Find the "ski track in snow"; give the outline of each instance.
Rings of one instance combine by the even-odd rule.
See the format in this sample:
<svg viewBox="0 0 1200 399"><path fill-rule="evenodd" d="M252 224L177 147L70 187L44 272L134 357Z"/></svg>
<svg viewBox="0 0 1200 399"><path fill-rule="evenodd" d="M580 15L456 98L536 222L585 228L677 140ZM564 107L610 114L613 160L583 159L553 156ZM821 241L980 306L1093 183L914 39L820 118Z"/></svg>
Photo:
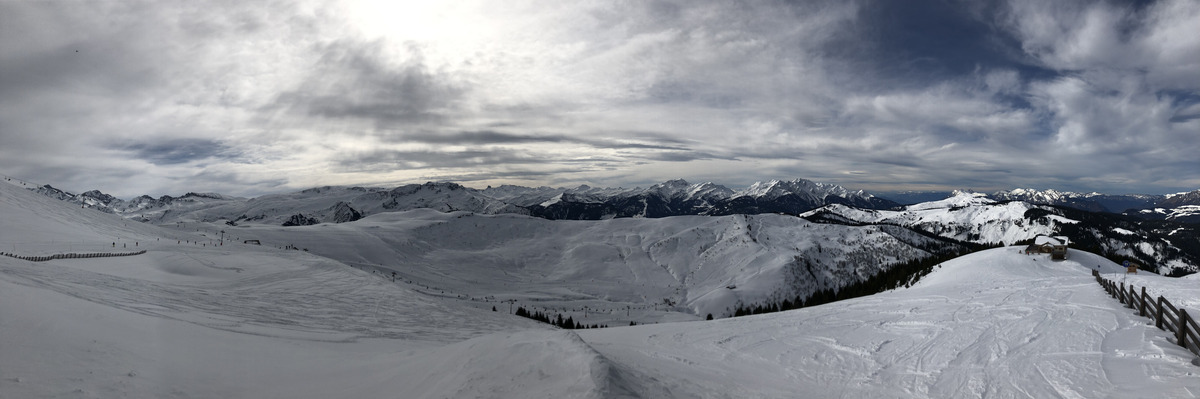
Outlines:
<svg viewBox="0 0 1200 399"><path fill-rule="evenodd" d="M1018 248L1004 248L950 262L913 288L790 312L682 325L659 325L580 332L581 336L633 380L654 382L634 389L644 397L817 397L1030 397L1045 398L1143 397L1146 392L1159 392L1168 397L1192 397L1200 385L1190 360L1195 357L1171 343L1169 335L1107 296L1082 265L1075 261L1051 262L1045 258L1017 255ZM1089 264L1100 260L1090 254L1072 253Z"/></svg>

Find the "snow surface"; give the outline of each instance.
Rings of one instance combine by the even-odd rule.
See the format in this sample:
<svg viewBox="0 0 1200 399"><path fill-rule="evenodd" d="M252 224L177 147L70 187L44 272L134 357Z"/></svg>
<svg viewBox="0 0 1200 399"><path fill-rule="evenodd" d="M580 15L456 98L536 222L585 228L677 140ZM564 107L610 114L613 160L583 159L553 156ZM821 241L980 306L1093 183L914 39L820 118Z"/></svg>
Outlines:
<svg viewBox="0 0 1200 399"><path fill-rule="evenodd" d="M963 241L1009 244L1041 235L1049 235L1057 232L1057 223L1078 223L1073 220L1052 215L1045 224L1025 223L1024 215L1031 209L1041 207L1023 202L996 203L979 193L957 192L955 196L944 200L911 205L899 211L875 210L865 210L837 204L830 205L802 214L802 218L822 213L838 215L853 222L895 224L930 232L945 237Z"/></svg>
<svg viewBox="0 0 1200 399"><path fill-rule="evenodd" d="M779 397L1196 397L1200 391L1194 356L1169 342L1170 337L1105 294L1089 275L1091 267L1112 274L1123 269L1097 256L1075 251L1066 262L1019 254L1020 248L1000 248L948 261L913 288L787 312L740 318L565 332L525 319L475 307L476 302L433 294L309 252L241 244L212 245L213 234L186 228L173 230L132 222L0 184L0 247L46 254L77 246L91 251L134 243L149 252L131 257L30 262L0 256L0 397L253 398L400 397L426 398ZM1138 276L1171 296L1197 298L1194 281ZM389 223L434 226L444 222L409 214L407 218L370 218L348 224L383 230ZM325 225L302 228L310 235L338 242L336 228ZM756 238L784 237L789 224L756 225L755 231L780 230ZM444 268L469 266L470 258L462 258ZM380 234L401 243L413 236ZM519 224L520 217L490 219ZM749 226L728 222L734 232ZM655 228L644 219L636 228ZM661 247L662 254L682 251Z"/></svg>
<svg viewBox="0 0 1200 399"><path fill-rule="evenodd" d="M992 204L997 202L986 197L987 194L961 191L955 191L952 196L943 200L922 203L906 206L905 209L912 211L917 211L935 209L940 209Z"/></svg>
<svg viewBox="0 0 1200 399"><path fill-rule="evenodd" d="M750 304L783 297L791 298L865 279L892 264L929 256L913 244L929 240L915 233L887 227L820 224L785 215L680 216L657 219L624 218L600 221L549 220L519 215L487 215L416 210L373 215L358 222L297 227L242 226L228 230L240 238L258 239L266 245L295 246L357 267L398 275L407 286L437 295L466 298L474 305L490 308L497 301L514 301L532 310L560 313L582 322L612 325L664 321L694 320L708 315L732 315L738 303ZM201 224L199 228L211 231L221 227Z"/></svg>
<svg viewBox="0 0 1200 399"><path fill-rule="evenodd" d="M1135 286L1135 291L1140 291L1140 287L1146 287L1147 294L1152 298L1162 296L1178 308L1184 308L1193 317L1200 316L1200 278L1200 274L1194 274L1179 278L1165 278L1159 275L1143 272L1135 274L1126 274L1124 270L1104 275L1107 279L1120 283Z"/></svg>
<svg viewBox="0 0 1200 399"><path fill-rule="evenodd" d="M1170 343L1170 336L1106 295L1091 276L1087 265L1100 265L1103 272L1116 272L1118 266L1092 254L1073 251L1069 261L1053 262L1042 256L1019 255L1020 248L1012 247L986 251L949 261L913 288L787 312L709 322L584 331L579 335L613 364L616 374L629 384L629 390L645 397L769 397L925 398L996 397L1073 398L1196 397L1200 392L1200 379L1191 353Z"/></svg>
<svg viewBox="0 0 1200 399"><path fill-rule="evenodd" d="M1069 245L1069 238L1064 236L1039 236L1035 238L1034 243L1036 245Z"/></svg>

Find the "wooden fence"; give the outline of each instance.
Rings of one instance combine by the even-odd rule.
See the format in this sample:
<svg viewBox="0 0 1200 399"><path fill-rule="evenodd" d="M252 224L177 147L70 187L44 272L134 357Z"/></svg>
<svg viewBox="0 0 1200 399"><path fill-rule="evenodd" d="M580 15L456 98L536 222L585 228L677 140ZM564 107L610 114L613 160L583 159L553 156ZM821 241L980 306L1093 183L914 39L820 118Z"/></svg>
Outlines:
<svg viewBox="0 0 1200 399"><path fill-rule="evenodd" d="M42 256L23 256L10 253L0 252L0 255L7 256L28 261L38 262L47 261L55 259L76 259L91 258L108 257L129 256L138 255L146 253L145 249L140 251L116 253L74 253L58 254Z"/></svg>
<svg viewBox="0 0 1200 399"><path fill-rule="evenodd" d="M1093 271L1094 276L1099 284L1112 296L1128 307L1138 311L1141 316L1153 319L1157 328L1174 333L1176 344L1187 349L1196 355L1200 355L1200 327L1185 309L1178 308L1163 297L1152 298L1147 294L1144 285L1140 290L1136 290L1132 284L1127 286L1123 283L1118 283L1103 278L1097 271Z"/></svg>

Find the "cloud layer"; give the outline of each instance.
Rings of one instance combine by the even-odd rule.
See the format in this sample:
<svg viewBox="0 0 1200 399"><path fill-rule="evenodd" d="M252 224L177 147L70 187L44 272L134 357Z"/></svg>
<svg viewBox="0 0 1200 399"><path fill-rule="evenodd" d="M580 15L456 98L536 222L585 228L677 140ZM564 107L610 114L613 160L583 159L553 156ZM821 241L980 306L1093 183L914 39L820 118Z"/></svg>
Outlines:
<svg viewBox="0 0 1200 399"><path fill-rule="evenodd" d="M97 188L122 196L208 191L250 195L330 184L390 184L448 179L474 186L494 184L634 186L675 178L707 179L734 186L771 178L806 178L872 190L1035 187L1083 191L1164 193L1200 188L1200 28L1200 3L1193 1L1122 2L966 1L946 0L911 3L884 1L750 2L659 1L624 3L487 2L229 2L224 4L175 2L0 2L0 172L77 191Z"/></svg>

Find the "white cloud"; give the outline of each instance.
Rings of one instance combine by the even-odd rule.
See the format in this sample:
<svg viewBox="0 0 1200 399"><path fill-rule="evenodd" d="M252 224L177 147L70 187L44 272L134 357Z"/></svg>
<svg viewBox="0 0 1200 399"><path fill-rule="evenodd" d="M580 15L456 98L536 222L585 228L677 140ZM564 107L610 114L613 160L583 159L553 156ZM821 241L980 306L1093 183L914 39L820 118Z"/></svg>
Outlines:
<svg viewBox="0 0 1200 399"><path fill-rule="evenodd" d="M732 186L760 179L802 177L869 186L902 181L921 186L983 184L1003 188L1089 177L1103 191L1105 182L1150 181L1151 173L1181 176L1147 185L1177 191L1194 180L1199 125L1200 39L1193 35L1200 8L1194 1L1161 1L1142 8L1111 3L1011 1L1002 6L947 4L969 10L928 15L872 12L885 4L865 2L719 2L663 1L626 3L462 2L114 3L0 3L0 165L0 170L81 191L96 188L126 196L197 190L247 194L328 184L394 183L449 176L485 183L632 185L663 177L719 180ZM966 17L953 26L974 29L946 45L936 18ZM974 69L956 70L961 59L978 60Z"/></svg>

